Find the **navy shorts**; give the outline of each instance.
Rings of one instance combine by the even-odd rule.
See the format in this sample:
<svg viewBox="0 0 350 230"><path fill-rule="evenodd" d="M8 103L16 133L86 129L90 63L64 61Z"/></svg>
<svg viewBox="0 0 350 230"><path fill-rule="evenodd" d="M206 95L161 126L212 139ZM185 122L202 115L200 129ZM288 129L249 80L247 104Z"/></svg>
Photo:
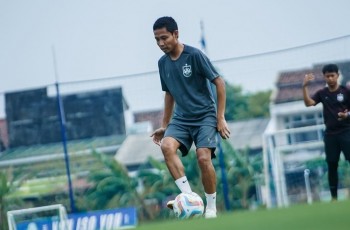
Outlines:
<svg viewBox="0 0 350 230"><path fill-rule="evenodd" d="M342 151L344 155L346 160L350 161L350 130L345 131L338 134L325 134L324 139L325 146L326 160L328 162L338 162L340 157L340 154Z"/></svg>
<svg viewBox="0 0 350 230"><path fill-rule="evenodd" d="M186 156L191 148L193 142L197 148L207 148L211 149L211 158L216 158L215 151L218 142L217 131L216 127L210 126L192 126L177 124L169 124L165 132L164 137L171 137L177 140L180 144L180 151L182 152L182 156Z"/></svg>

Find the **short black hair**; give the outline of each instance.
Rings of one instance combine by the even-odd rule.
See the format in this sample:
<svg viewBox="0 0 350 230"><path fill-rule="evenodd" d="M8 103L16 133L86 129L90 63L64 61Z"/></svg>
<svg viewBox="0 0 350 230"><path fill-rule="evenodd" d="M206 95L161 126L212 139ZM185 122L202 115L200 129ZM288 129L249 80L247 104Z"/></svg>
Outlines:
<svg viewBox="0 0 350 230"><path fill-rule="evenodd" d="M172 33L177 30L178 30L178 27L176 22L173 18L168 16L163 16L165 17L158 18L155 22L153 26L153 31L158 30L156 29L161 29L165 27L166 28L168 32Z"/></svg>
<svg viewBox="0 0 350 230"><path fill-rule="evenodd" d="M323 65L322 72L323 74L328 73L338 73L339 70L337 65L335 64L328 64L324 66Z"/></svg>

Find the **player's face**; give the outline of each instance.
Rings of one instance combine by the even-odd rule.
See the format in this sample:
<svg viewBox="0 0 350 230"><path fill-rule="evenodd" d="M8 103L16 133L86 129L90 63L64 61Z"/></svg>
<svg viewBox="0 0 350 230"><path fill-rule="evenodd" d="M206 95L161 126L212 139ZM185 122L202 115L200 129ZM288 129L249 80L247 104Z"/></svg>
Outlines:
<svg viewBox="0 0 350 230"><path fill-rule="evenodd" d="M338 82L338 77L339 77L338 73L334 72L326 72L324 75L326 82L329 87L333 87L337 86Z"/></svg>
<svg viewBox="0 0 350 230"><path fill-rule="evenodd" d="M154 34L157 44L162 51L167 54L172 52L175 48L178 43L178 31L174 31L173 33L169 32L165 27L160 29L154 30Z"/></svg>

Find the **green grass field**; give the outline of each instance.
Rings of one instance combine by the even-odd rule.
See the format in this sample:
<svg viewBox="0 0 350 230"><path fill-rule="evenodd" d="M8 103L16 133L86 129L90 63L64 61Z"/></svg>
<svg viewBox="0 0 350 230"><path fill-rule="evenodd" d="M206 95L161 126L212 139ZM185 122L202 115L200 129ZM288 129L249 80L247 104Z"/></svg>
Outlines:
<svg viewBox="0 0 350 230"><path fill-rule="evenodd" d="M277 208L266 210L232 212L219 215L217 219L198 219L182 221L178 220L160 221L162 222L140 224L136 229L139 230L200 230L209 229L214 230L218 229L229 230L309 230L350 230L350 201L337 201L339 202L325 203L317 203L310 205L297 205L287 208Z"/></svg>

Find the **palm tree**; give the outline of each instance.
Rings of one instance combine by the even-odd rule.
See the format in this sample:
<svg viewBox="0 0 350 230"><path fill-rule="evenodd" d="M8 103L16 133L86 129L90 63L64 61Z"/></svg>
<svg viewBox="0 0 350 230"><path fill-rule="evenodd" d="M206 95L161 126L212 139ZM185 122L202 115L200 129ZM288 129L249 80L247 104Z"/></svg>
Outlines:
<svg viewBox="0 0 350 230"><path fill-rule="evenodd" d="M154 219L153 213L149 211L143 197L137 192L137 188L138 184L137 179L129 176L128 172L124 166L118 162L113 159L112 160L101 154L95 152L93 155L105 165L105 169L92 172L87 179L94 183L87 193L87 198L86 205L90 205L90 208L97 209L104 209L109 208L133 206L137 208L141 213L141 218L144 214L147 219Z"/></svg>
<svg viewBox="0 0 350 230"><path fill-rule="evenodd" d="M157 161L153 158L149 158L147 162L140 167L138 171L136 176L138 179L140 187L139 191L144 198L150 201L154 200L153 204L155 207L153 210L155 218L165 218L171 215L169 211L165 207L166 202L174 197L178 193L178 189L175 184L173 179L168 170L164 162Z"/></svg>
<svg viewBox="0 0 350 230"><path fill-rule="evenodd" d="M9 171L0 171L0 229L6 229L8 228L7 217L6 213L10 210L17 209L22 206L23 202L19 199L14 197L10 197L11 193L18 189L24 180L26 178L19 176L21 175L13 175L12 169L7 170Z"/></svg>
<svg viewBox="0 0 350 230"><path fill-rule="evenodd" d="M247 209L250 203L249 201L253 199L256 190L257 182L259 182L262 171L262 162L261 155L257 155L254 157L248 157L248 148L244 151L239 152L233 149L231 145L227 142L223 142L223 147L225 154L225 162L227 171L227 175L231 200L233 207Z"/></svg>

